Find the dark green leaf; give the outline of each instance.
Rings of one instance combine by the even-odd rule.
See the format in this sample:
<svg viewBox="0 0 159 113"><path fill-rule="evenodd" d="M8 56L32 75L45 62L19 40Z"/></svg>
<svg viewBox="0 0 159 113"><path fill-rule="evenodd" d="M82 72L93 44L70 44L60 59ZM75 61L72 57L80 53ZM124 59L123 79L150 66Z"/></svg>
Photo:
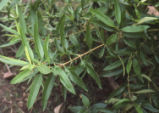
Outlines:
<svg viewBox="0 0 159 113"><path fill-rule="evenodd" d="M107 72L105 72L102 76L103 77L111 77L119 75L123 72L123 69L118 70L110 72L105 73Z"/></svg>
<svg viewBox="0 0 159 113"><path fill-rule="evenodd" d="M49 50L49 42L50 36L47 36L44 43L44 50L45 60L49 62L47 63L50 63Z"/></svg>
<svg viewBox="0 0 159 113"><path fill-rule="evenodd" d="M132 64L132 59L129 59L127 64L126 67L127 74L129 74L131 70Z"/></svg>
<svg viewBox="0 0 159 113"><path fill-rule="evenodd" d="M114 22L107 16L102 12L98 10L91 10L91 13L99 20L105 24L111 27L115 27Z"/></svg>
<svg viewBox="0 0 159 113"><path fill-rule="evenodd" d="M139 63L137 59L134 58L133 61L133 66L134 72L138 75L142 74L141 73L141 68Z"/></svg>
<svg viewBox="0 0 159 113"><path fill-rule="evenodd" d="M59 75L60 79L61 82L66 89L72 93L75 94L75 91L73 86L68 76L64 70L59 67L55 66L57 67L54 67L53 71L54 75Z"/></svg>
<svg viewBox="0 0 159 113"><path fill-rule="evenodd" d="M27 70L25 70L21 72L17 75L11 80L11 84L15 84L23 82L27 76L28 77L31 73L31 70L25 69Z"/></svg>
<svg viewBox="0 0 159 113"><path fill-rule="evenodd" d="M115 14L116 19L119 25L121 22L121 12L119 0L114 0Z"/></svg>
<svg viewBox="0 0 159 113"><path fill-rule="evenodd" d="M55 82L55 76L51 75L49 75L49 76L44 84L44 89L42 97L42 101L43 109L44 111L46 109L48 100L51 94L51 92L54 86Z"/></svg>
<svg viewBox="0 0 159 113"><path fill-rule="evenodd" d="M42 79L43 81L42 76L43 75L36 75L36 76L33 81L31 85L28 99L27 105L29 109L32 107L35 102L37 96L39 92L40 88L42 84Z"/></svg>
<svg viewBox="0 0 159 113"><path fill-rule="evenodd" d="M100 79L99 75L95 72L93 66L92 68L91 64L86 64L87 66L87 73L95 80L98 85L99 88L102 88Z"/></svg>
<svg viewBox="0 0 159 113"><path fill-rule="evenodd" d="M143 107L151 112L156 113L158 113L159 111L159 110L154 107L149 103L148 103L143 106Z"/></svg>
<svg viewBox="0 0 159 113"><path fill-rule="evenodd" d="M130 40L124 40L124 43L128 46L135 49L136 47L136 46L135 42L134 42Z"/></svg>
<svg viewBox="0 0 159 113"><path fill-rule="evenodd" d="M92 48L93 39L91 33L90 26L91 25L87 24L86 34L85 39L87 44L89 48Z"/></svg>
<svg viewBox="0 0 159 113"><path fill-rule="evenodd" d="M70 76L72 81L80 87L84 89L85 91L89 91L88 90L84 82L83 81L75 72L71 71Z"/></svg>
<svg viewBox="0 0 159 113"><path fill-rule="evenodd" d="M118 41L118 35L117 34L113 34L106 40L106 44L109 46Z"/></svg>
<svg viewBox="0 0 159 113"><path fill-rule="evenodd" d="M149 28L149 26L145 25L130 25L132 26L127 26L123 28L122 29L123 32L134 33L139 32L143 32Z"/></svg>
<svg viewBox="0 0 159 113"><path fill-rule="evenodd" d="M121 64L122 66L121 61L115 61L117 62L113 62L113 63L109 65L104 68L105 71L109 71L117 68L121 66Z"/></svg>

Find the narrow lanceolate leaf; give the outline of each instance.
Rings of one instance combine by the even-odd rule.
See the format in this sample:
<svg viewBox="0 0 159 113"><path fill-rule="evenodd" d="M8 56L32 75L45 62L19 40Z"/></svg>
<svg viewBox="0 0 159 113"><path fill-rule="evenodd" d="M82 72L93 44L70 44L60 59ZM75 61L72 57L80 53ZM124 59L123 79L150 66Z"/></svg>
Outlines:
<svg viewBox="0 0 159 113"><path fill-rule="evenodd" d="M100 11L98 10L91 10L91 13L99 20L105 24L110 27L115 27L114 22L110 19L112 18L110 18Z"/></svg>
<svg viewBox="0 0 159 113"><path fill-rule="evenodd" d="M6 31L11 33L14 34L18 35L17 31L13 30L13 29L2 24L0 24L0 28L1 27Z"/></svg>
<svg viewBox="0 0 159 113"><path fill-rule="evenodd" d="M132 33L143 32L149 28L149 26L145 25L130 25L132 26L127 26L121 29L123 32Z"/></svg>
<svg viewBox="0 0 159 113"><path fill-rule="evenodd" d="M141 73L141 68L139 63L137 59L133 59L133 66L134 72L138 75L142 74Z"/></svg>
<svg viewBox="0 0 159 113"><path fill-rule="evenodd" d="M99 75L95 72L93 67L89 64L87 64L87 72L96 82L99 88L103 88L102 87Z"/></svg>
<svg viewBox="0 0 159 113"><path fill-rule="evenodd" d="M136 23L139 24L144 24L142 23L153 21L159 19L155 17L145 17L141 19Z"/></svg>
<svg viewBox="0 0 159 113"><path fill-rule="evenodd" d="M29 109L32 107L35 102L37 96L39 92L40 88L42 84L42 75L37 75L34 79L31 85L28 99L27 105Z"/></svg>
<svg viewBox="0 0 159 113"><path fill-rule="evenodd" d="M65 16L62 16L62 17L59 22L58 28L57 29L60 34L61 42L61 43L64 49L65 48L64 44L65 46L65 41L64 30Z"/></svg>
<svg viewBox="0 0 159 113"><path fill-rule="evenodd" d="M42 97L42 101L43 109L44 111L46 109L48 100L51 94L51 92L53 88L55 81L55 76L51 75L49 75L49 76L44 84L44 89Z"/></svg>
<svg viewBox="0 0 159 113"><path fill-rule="evenodd" d="M126 45L134 49L136 49L136 43L134 41L128 40L124 39L126 40L123 40Z"/></svg>
<svg viewBox="0 0 159 113"><path fill-rule="evenodd" d="M20 34L20 35L22 42L23 45L25 49L25 53L27 58L30 63L31 63L31 60L34 59L34 55L28 41L25 34L26 34L27 31L26 28L25 18L23 17L25 17L22 13L20 8L17 6L16 9L17 7L17 11L19 18L19 23L17 23L17 28Z"/></svg>
<svg viewBox="0 0 159 113"><path fill-rule="evenodd" d="M35 14L34 20L35 19L33 22L35 23L33 23L34 27L34 39L37 52L38 50L38 54L42 60L43 56L44 58L44 52L41 41L39 34L38 23L38 17L36 13Z"/></svg>
<svg viewBox="0 0 159 113"><path fill-rule="evenodd" d="M140 90L133 93L140 94L145 94L150 93L154 93L155 91L151 89L144 89Z"/></svg>
<svg viewBox="0 0 159 113"><path fill-rule="evenodd" d="M117 68L121 66L121 64L122 66L121 61L117 61L109 65L104 68L105 71L109 71Z"/></svg>
<svg viewBox="0 0 159 113"><path fill-rule="evenodd" d="M20 60L12 58L7 57L0 55L0 62L6 63L7 64L19 66L23 66L28 64L29 63L21 60Z"/></svg>
<svg viewBox="0 0 159 113"><path fill-rule="evenodd" d="M8 47L14 45L20 41L19 39L15 39L15 40L12 41L12 40L7 43L0 45L0 48Z"/></svg>
<svg viewBox="0 0 159 113"><path fill-rule="evenodd" d="M118 35L116 34L112 34L106 41L106 43L108 46L113 44L113 43L117 42L118 38Z"/></svg>
<svg viewBox="0 0 159 113"><path fill-rule="evenodd" d="M102 77L111 77L120 75L123 71L122 69L118 69L120 70L116 70L111 72L107 72L102 75Z"/></svg>
<svg viewBox="0 0 159 113"><path fill-rule="evenodd" d="M70 76L71 80L80 87L84 89L85 91L89 91L88 90L85 84L81 78L73 71L71 71Z"/></svg>
<svg viewBox="0 0 159 113"><path fill-rule="evenodd" d="M49 51L48 46L49 48L49 42L50 36L47 36L44 42L44 53L45 59L49 64L50 62Z"/></svg>
<svg viewBox="0 0 159 113"><path fill-rule="evenodd" d="M127 64L126 67L127 74L129 74L131 70L132 64L132 59L129 59Z"/></svg>
<svg viewBox="0 0 159 113"><path fill-rule="evenodd" d="M25 70L21 72L17 75L11 80L11 84L15 84L23 82L25 78L29 76L31 74L31 70L25 69L27 70Z"/></svg>
<svg viewBox="0 0 159 113"><path fill-rule="evenodd" d="M1 0L0 5L0 10L2 10L6 5L7 7L7 5L10 0Z"/></svg>
<svg viewBox="0 0 159 113"><path fill-rule="evenodd" d="M155 108L152 104L148 103L146 103L146 105L145 103L143 107L151 112L155 113L159 113L159 109Z"/></svg>
<svg viewBox="0 0 159 113"><path fill-rule="evenodd" d="M88 46L90 49L92 46L93 41L92 37L89 24L87 24L86 34L85 39Z"/></svg>
<svg viewBox="0 0 159 113"><path fill-rule="evenodd" d="M59 75L60 79L61 82L66 89L72 93L75 94L75 91L73 86L68 76L64 70L59 67L55 67L53 70L54 75Z"/></svg>
<svg viewBox="0 0 159 113"><path fill-rule="evenodd" d="M119 0L114 0L115 14L116 19L119 25L121 22L121 10Z"/></svg>

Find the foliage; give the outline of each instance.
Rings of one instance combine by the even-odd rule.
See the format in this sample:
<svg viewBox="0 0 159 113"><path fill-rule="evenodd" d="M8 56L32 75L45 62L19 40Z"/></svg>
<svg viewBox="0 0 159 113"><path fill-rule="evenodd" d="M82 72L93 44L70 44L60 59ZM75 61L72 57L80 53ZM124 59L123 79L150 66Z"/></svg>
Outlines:
<svg viewBox="0 0 159 113"><path fill-rule="evenodd" d="M158 33L159 17L147 14L147 6L155 5L159 9L157 0L147 1L149 0L65 0L61 1L57 0L36 0L32 2L25 2L17 0L3 0L0 4L0 11L6 15L0 19L4 23L6 18L8 18L7 22L12 24L0 24L0 27L4 29L8 38L8 43L0 45L1 49L13 45L18 45L18 49L16 53L16 58L12 58L0 55L0 60L1 62L16 66L22 66L18 75L12 79L11 83L14 84L29 81L30 84L29 89L30 91L27 105L29 109L33 106L40 90L42 91L42 101L43 109L46 109L48 99L52 92L56 94L53 88L63 86L64 98L67 102L67 93L71 93L77 96L80 91L83 105L79 106L70 106L71 111L77 113L96 113L100 112L105 113L122 113L126 112L151 113L149 112L155 113L159 112L158 92L159 90L158 82L159 64L159 45ZM106 90L104 85L107 78L113 78L119 87L109 94L109 97L103 96L102 100L98 101L97 102L98 96L92 97L93 93L98 94L96 89L101 90Z"/></svg>

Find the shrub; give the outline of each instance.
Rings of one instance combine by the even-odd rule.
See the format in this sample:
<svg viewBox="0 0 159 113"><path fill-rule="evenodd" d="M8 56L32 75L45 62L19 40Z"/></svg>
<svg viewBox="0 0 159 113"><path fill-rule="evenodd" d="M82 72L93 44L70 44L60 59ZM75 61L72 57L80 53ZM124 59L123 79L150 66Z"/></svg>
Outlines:
<svg viewBox="0 0 159 113"><path fill-rule="evenodd" d="M158 39L158 25L159 21L157 16L148 14L148 6L159 7L157 0L150 1L144 0L99 0L67 0L61 1L51 0L43 1L37 0L33 2L22 2L15 0L2 0L0 9L5 7L8 12L8 21L13 23L7 26L1 23L0 25L6 32L10 41L0 46L2 48L17 44L18 45L18 49L16 53L16 58L12 58L0 55L0 61L12 65L21 66L20 72L11 80L11 84L15 84L27 81L30 83L29 90L30 90L27 105L29 109L32 107L40 90L42 90L42 102L43 108L45 111L49 97L51 94L53 87L63 86L64 94L64 99L68 92L77 95L76 90L80 88L80 93L84 92L82 95L83 106L78 106L70 107L71 111L77 113L82 113L87 112L94 113L101 112L105 113L134 112L142 113L159 112L158 107L159 106L157 93L159 90L157 81L158 79L159 52ZM93 86L95 89L97 84L99 91L106 88L102 87L105 83L106 78L110 78L118 85L108 97L103 97L102 103L94 102L86 97L97 91L91 92L92 83L97 83ZM93 99L98 97L89 97ZM93 102L91 106L90 100ZM76 85L80 87L75 88Z"/></svg>

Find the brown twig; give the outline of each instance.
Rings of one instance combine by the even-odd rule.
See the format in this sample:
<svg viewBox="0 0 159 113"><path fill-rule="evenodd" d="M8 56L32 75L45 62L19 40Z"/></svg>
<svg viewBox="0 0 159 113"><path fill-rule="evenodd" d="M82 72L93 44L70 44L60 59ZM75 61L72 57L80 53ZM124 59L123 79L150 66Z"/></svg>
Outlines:
<svg viewBox="0 0 159 113"><path fill-rule="evenodd" d="M105 44L100 44L102 45L97 46L94 48L93 48L86 52L82 54L81 54L74 58L64 63L60 64L58 64L58 66L63 67L69 64L70 63L71 63L80 58L94 51L99 48L103 47L104 45Z"/></svg>

